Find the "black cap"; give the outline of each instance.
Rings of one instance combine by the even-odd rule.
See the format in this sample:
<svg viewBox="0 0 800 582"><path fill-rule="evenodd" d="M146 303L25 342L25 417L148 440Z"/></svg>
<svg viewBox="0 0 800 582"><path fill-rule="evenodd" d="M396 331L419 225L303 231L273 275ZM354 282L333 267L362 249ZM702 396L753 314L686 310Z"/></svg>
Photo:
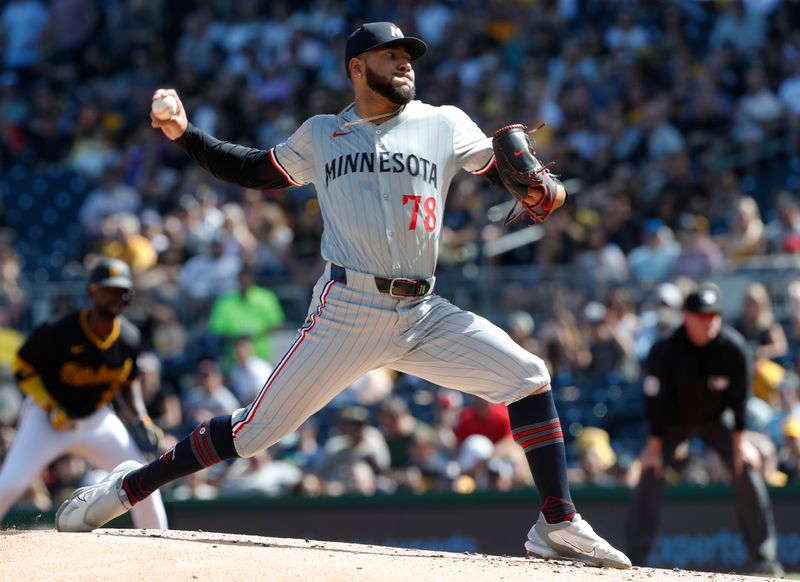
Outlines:
<svg viewBox="0 0 800 582"><path fill-rule="evenodd" d="M684 303L684 310L693 313L718 313L720 310L719 306L720 294L718 287L711 285L702 285L688 295Z"/></svg>
<svg viewBox="0 0 800 582"><path fill-rule="evenodd" d="M130 268L124 261L113 258L103 258L92 270L89 277L89 285L93 285L101 287L107 287L120 288L129 290L133 289L132 277Z"/></svg>
<svg viewBox="0 0 800 582"><path fill-rule="evenodd" d="M346 43L345 56L346 69L350 59L370 50L389 44L398 44L404 47L408 52L412 61L417 59L425 54L427 50L427 46L421 39L404 36L399 27L389 22L374 22L363 24L350 35Z"/></svg>

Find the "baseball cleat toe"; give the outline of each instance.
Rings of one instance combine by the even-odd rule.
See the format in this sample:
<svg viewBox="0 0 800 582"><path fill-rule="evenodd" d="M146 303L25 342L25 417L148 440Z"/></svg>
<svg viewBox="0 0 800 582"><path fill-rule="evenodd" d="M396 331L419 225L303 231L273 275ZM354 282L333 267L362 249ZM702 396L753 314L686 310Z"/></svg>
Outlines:
<svg viewBox="0 0 800 582"><path fill-rule="evenodd" d="M65 532L83 532L90 531L101 526L129 510L131 506L122 487L122 481L127 474L141 467L141 463L134 461L125 461L114 469L101 481L97 484L77 489L70 498L61 505L56 514L55 526L58 531Z"/></svg>
<svg viewBox="0 0 800 582"><path fill-rule="evenodd" d="M529 555L546 559L558 559L582 562L591 566L616 568L623 569L631 567L631 562L626 555L613 547L605 540L594 532L592 527L577 513L572 521L553 524L547 523L542 514L529 532L525 547Z"/></svg>

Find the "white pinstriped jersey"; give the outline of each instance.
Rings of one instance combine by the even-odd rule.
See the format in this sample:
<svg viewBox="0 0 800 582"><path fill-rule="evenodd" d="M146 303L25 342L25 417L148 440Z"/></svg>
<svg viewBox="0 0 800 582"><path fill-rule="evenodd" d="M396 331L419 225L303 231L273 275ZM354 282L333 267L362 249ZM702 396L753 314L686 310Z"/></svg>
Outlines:
<svg viewBox="0 0 800 582"><path fill-rule="evenodd" d="M320 115L310 118L286 141L271 150L272 160L292 184L299 185L311 183L315 185L324 223L321 252L324 259L356 271L389 277L431 278L436 267L444 204L452 178L461 168L479 175L488 170L492 159L492 142L462 110L451 106L436 107L413 100L396 116L378 125L368 122L340 128L335 115ZM352 107L344 115L345 122L359 118Z"/></svg>

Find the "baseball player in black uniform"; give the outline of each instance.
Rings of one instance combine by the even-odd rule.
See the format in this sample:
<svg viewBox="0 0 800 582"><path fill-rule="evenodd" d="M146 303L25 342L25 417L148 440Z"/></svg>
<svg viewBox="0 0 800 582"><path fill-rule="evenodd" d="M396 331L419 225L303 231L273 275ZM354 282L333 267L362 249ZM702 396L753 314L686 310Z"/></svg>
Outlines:
<svg viewBox="0 0 800 582"><path fill-rule="evenodd" d="M156 444L159 438L158 430L147 416L136 379L140 338L138 329L120 314L134 293L131 273L127 264L117 259L103 259L91 271L88 288L89 306L69 314L57 321L38 326L19 349L13 368L19 387L27 396L20 418L16 437L0 472L0 520L42 469L65 452L80 456L99 468L109 471L126 459L142 457L127 429L109 404L117 398L134 430ZM131 514L136 527L165 529L167 525L163 504L159 496Z"/></svg>
<svg viewBox="0 0 800 582"><path fill-rule="evenodd" d="M773 515L765 483L760 473L746 464L742 440L745 427L745 407L752 375L750 353L743 337L730 326L723 324L719 311L720 291L715 285L702 285L685 299L683 314L683 325L667 337L653 344L647 359L644 386L649 433L646 447L641 457L642 475L634 493L628 518L629 554L634 564L642 564L646 561L658 528L664 464L671 464L676 447L690 437L699 437L718 454L731 471L736 499L736 507L753 570L774 574L782 572L776 557L776 540ZM732 426L725 413L732 410Z"/></svg>

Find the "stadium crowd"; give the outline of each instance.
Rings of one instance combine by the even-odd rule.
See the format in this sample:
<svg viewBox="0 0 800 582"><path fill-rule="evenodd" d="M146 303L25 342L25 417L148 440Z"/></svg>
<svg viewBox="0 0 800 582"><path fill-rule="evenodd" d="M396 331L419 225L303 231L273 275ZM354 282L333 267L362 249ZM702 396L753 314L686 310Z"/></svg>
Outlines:
<svg viewBox="0 0 800 582"><path fill-rule="evenodd" d="M486 243L528 226L489 218L508 195L466 174L455 179L444 218L440 278L469 267L555 270L568 265L591 283L575 311L558 303L507 311L502 323L518 342L547 360L569 441L574 483L629 484L636 481L636 455L643 439L640 364L656 337L679 322L683 297L696 283L749 266L753 260L800 255L800 4L769 1L669 2L560 0L289 1L8 0L0 3L0 227L0 363L8 363L16 342L41 316L53 317L81 303L82 293L65 292L101 254L123 258L136 274L136 297L127 315L142 329L145 350L139 364L152 418L175 439L202 418L230 412L253 399L279 355L270 343L274 332L294 325L269 287L279 280L309 286L323 269L319 253L321 218L311 187L256 193L212 180L148 124L151 95L159 85L178 88L194 124L222 139L264 148L286 139L305 117L338 112L348 103L349 88L341 58L346 34L364 20L388 20L426 40L431 52L416 64L419 97L427 102L460 106L489 134L506 123L548 124L535 135L539 157L554 160L573 197L548 221L541 239L490 257L482 251ZM506 409L385 370L376 370L355 383L289 438L262 454L192 476L172 489L173 496L205 498L246 492L324 494L441 490L507 489L527 484L524 458L510 438ZM731 320L753 345L755 365L749 442L772 486L800 480L800 425L797 371L800 349L800 275L794 280L747 286ZM46 509L88 477L83 462L67 456L52 465L25 501ZM2 365L0 455L12 439L21 396ZM684 478L700 483L725 478L722 467L689 442Z"/></svg>

